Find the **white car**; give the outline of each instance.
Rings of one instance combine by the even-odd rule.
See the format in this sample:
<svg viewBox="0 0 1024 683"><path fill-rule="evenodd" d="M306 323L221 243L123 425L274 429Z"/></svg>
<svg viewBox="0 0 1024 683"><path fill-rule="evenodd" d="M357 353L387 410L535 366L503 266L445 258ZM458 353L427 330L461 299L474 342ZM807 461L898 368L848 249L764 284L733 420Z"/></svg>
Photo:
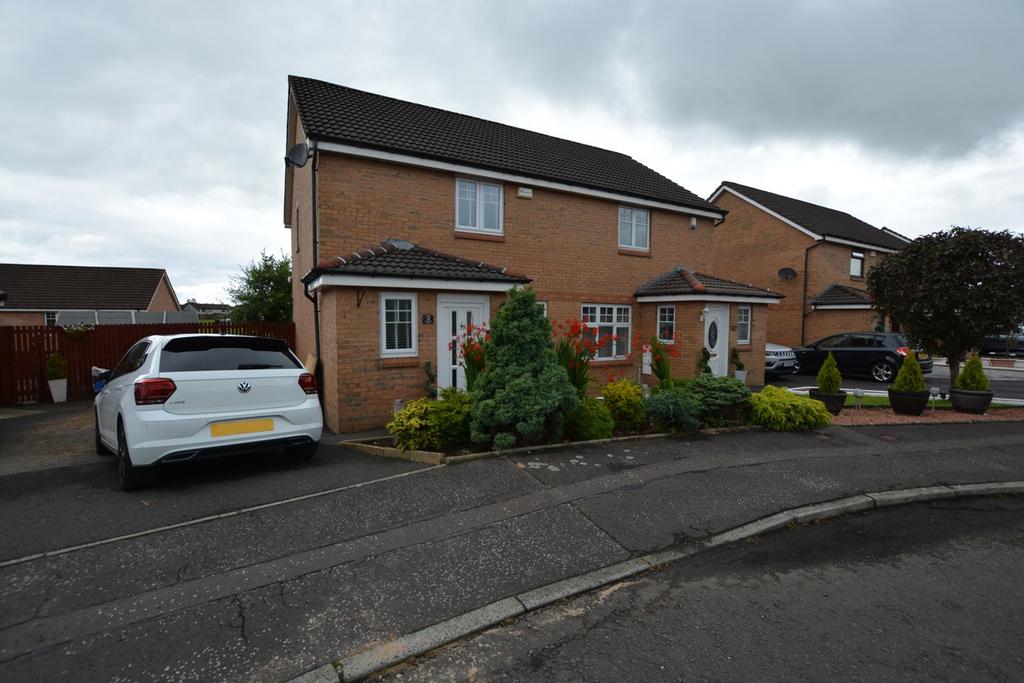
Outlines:
<svg viewBox="0 0 1024 683"><path fill-rule="evenodd" d="M772 343L766 343L765 352L765 373L766 377L774 377L786 374L793 374L798 370L799 366L794 350L790 347Z"/></svg>
<svg viewBox="0 0 1024 683"><path fill-rule="evenodd" d="M129 490L151 484L158 465L195 460L247 451L280 448L297 457L311 458L319 446L323 424L315 377L307 372L283 341L252 336L186 334L147 337L134 344L112 371L101 371L97 379L108 382L95 397L96 453L115 453L118 459L118 476L122 489Z"/></svg>

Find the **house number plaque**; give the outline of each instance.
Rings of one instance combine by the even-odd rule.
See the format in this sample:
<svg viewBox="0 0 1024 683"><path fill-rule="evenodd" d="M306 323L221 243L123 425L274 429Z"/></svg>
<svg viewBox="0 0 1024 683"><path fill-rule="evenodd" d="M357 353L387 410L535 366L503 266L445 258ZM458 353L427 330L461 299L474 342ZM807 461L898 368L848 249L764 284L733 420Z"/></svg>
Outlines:
<svg viewBox="0 0 1024 683"><path fill-rule="evenodd" d="M424 314L422 317L422 323L425 325L432 325L434 322L434 316L431 314Z"/></svg>

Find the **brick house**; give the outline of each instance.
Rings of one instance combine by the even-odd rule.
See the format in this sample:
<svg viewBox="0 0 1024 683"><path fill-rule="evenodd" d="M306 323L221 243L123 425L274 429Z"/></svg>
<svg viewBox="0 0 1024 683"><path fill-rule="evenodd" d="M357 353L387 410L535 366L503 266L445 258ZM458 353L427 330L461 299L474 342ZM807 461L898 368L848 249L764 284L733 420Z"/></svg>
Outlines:
<svg viewBox="0 0 1024 683"><path fill-rule="evenodd" d="M60 315L74 312L75 321L82 321L84 312L100 312L127 323L133 322L133 314L143 312L149 313L178 312L181 308L165 269L19 264L0 264L0 325L56 325ZM145 321L155 321L155 316L149 315Z"/></svg>
<svg viewBox="0 0 1024 683"><path fill-rule="evenodd" d="M712 267L736 279L785 294L785 299L770 311L767 331L768 341L795 347L838 332L873 330L881 323L873 309L864 285L867 273L886 256L901 249L910 240L887 228L877 228L847 213L725 180L709 198L710 202L728 212L727 219L713 228Z"/></svg>
<svg viewBox="0 0 1024 683"><path fill-rule="evenodd" d="M284 223L292 230L293 299L299 357L319 356L327 425L336 432L378 427L390 418L396 400L408 401L426 394L426 362L435 367L440 388L465 382L448 343L469 322L488 322L512 287L530 285L552 320L581 319L620 337L592 363L599 388L609 376L642 377L641 347L658 333L682 352L672 371L679 376L693 375L702 345L711 346L715 373L726 374L730 350L737 348L753 385L763 382L763 355L768 305L780 301L777 293L707 275L713 223L724 218L722 210L624 154L325 82L289 77Z"/></svg>

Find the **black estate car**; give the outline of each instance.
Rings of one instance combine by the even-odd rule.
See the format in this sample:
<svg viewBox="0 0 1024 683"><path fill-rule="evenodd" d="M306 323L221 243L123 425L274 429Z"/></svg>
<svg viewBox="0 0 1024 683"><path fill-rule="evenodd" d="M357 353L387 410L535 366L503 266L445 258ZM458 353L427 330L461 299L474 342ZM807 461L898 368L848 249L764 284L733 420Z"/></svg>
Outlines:
<svg viewBox="0 0 1024 683"><path fill-rule="evenodd" d="M930 355L912 350L905 336L892 332L852 332L833 335L808 345L795 348L799 372L803 374L816 374L829 353L832 352L842 375L866 375L881 383L891 383L907 354L914 351L924 373L931 373L933 364Z"/></svg>
<svg viewBox="0 0 1024 683"><path fill-rule="evenodd" d="M980 349L981 355L1002 355L1019 356L1024 355L1024 325L1021 325L1018 329L1008 334L991 336L985 338Z"/></svg>

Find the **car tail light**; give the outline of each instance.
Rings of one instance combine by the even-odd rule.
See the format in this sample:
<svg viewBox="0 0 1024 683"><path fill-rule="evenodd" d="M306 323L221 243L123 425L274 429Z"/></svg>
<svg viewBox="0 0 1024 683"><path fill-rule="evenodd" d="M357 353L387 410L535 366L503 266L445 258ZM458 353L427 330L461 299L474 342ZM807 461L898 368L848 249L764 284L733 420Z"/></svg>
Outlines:
<svg viewBox="0 0 1024 683"><path fill-rule="evenodd" d="M317 394L317 384L315 376L309 373L304 373L299 376L298 382L300 386L306 394Z"/></svg>
<svg viewBox="0 0 1024 683"><path fill-rule="evenodd" d="M176 385L171 379L165 378L152 378L140 381L134 384L135 401L136 405L146 405L161 404L165 403L176 390Z"/></svg>
<svg viewBox="0 0 1024 683"><path fill-rule="evenodd" d="M898 347L896 350L897 353L902 356L906 356L910 354L910 350L908 347L902 346L904 347Z"/></svg>

